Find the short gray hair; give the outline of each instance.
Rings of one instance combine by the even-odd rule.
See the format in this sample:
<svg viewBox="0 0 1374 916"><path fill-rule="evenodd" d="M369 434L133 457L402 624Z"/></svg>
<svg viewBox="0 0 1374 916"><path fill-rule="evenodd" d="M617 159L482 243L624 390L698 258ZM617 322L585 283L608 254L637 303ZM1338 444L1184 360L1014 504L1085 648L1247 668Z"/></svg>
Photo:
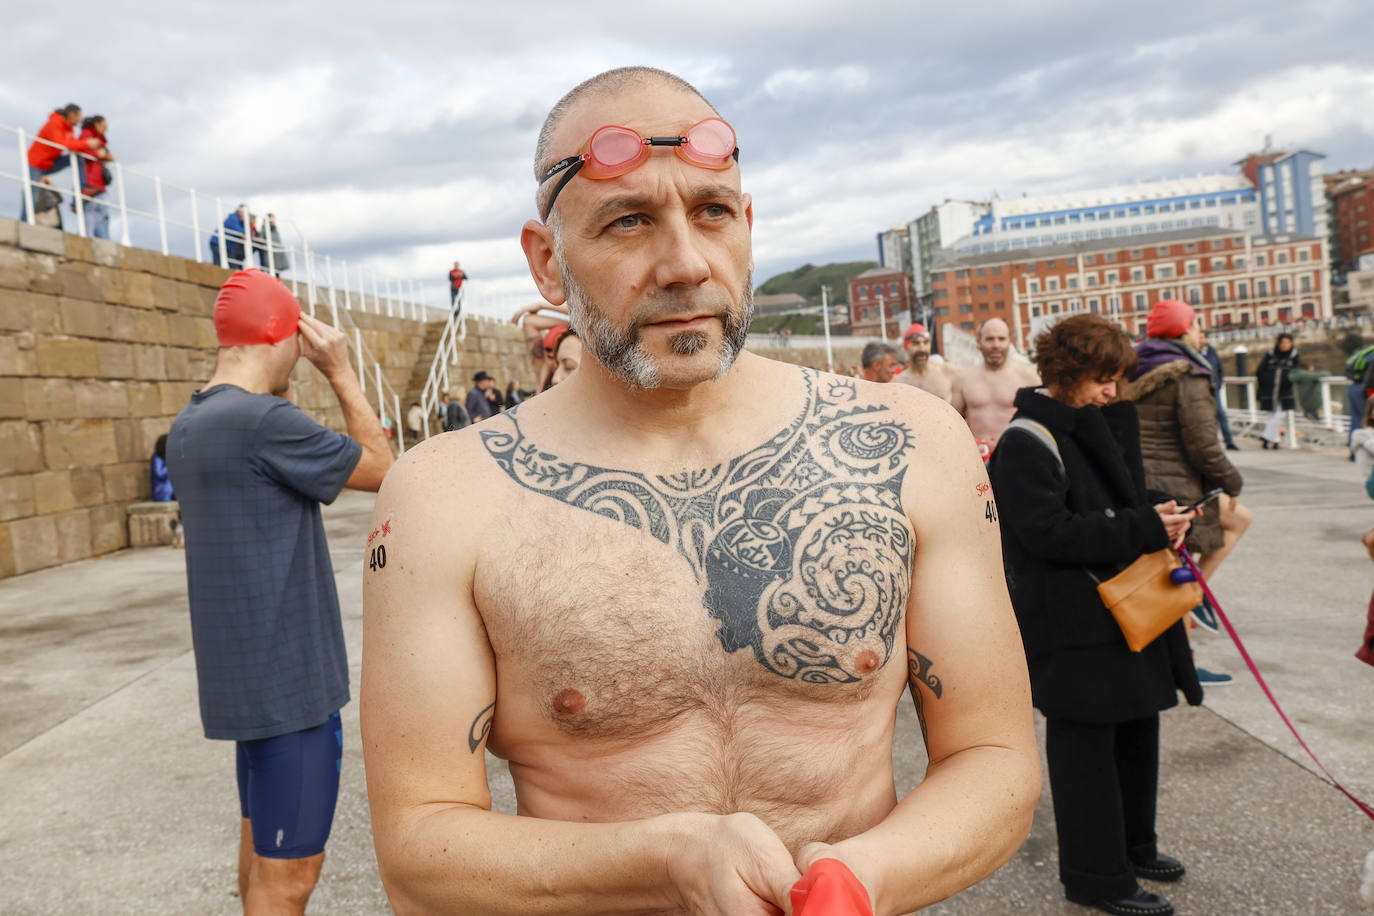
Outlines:
<svg viewBox="0 0 1374 916"><path fill-rule="evenodd" d="M682 78L663 70L642 66L631 66L606 71L580 83L559 100L549 112L539 132L534 158L534 176L536 180L561 156L551 149L553 138L562 122L577 103L586 97L597 95L609 95L628 89L656 83L691 94L702 100L714 113L719 114L701 92ZM554 184L551 180L536 189L536 211L542 215Z"/></svg>
<svg viewBox="0 0 1374 916"><path fill-rule="evenodd" d="M880 362L885 356L890 355L897 359L897 350L888 344L878 341L871 341L865 345L861 353L861 365L866 368Z"/></svg>

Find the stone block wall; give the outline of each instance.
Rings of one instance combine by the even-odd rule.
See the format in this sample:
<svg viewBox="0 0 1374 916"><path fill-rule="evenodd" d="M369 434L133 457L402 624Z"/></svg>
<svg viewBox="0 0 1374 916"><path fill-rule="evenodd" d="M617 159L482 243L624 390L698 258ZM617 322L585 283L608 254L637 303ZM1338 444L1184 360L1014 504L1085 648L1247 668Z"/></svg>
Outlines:
<svg viewBox="0 0 1374 916"><path fill-rule="evenodd" d="M192 394L213 372L217 342L211 315L215 296L229 270L0 218L0 578L98 555L128 546L126 507L150 497L149 460L155 443ZM431 323L341 309L358 329L370 354L379 361L389 384L404 398ZM491 322L471 322L458 378L494 364L518 366L509 356L521 353L518 328ZM293 375L293 398L319 421L342 431L342 414L325 379L303 359ZM317 290L317 315L330 321L327 290ZM376 406L375 380L369 371L367 397ZM356 335L342 320L352 344Z"/></svg>

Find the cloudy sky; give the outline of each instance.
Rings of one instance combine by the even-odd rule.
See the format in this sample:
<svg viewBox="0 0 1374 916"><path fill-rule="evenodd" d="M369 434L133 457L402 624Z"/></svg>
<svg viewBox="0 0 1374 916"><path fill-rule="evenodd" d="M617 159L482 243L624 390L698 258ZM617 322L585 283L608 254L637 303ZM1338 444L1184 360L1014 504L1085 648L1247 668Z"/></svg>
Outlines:
<svg viewBox="0 0 1374 916"><path fill-rule="evenodd" d="M0 42L0 126L35 130L53 107L73 100L108 117L110 146L125 166L198 191L202 222L209 222L214 198L278 212L289 244L301 232L316 251L388 274L423 279L438 302L449 262L461 258L484 309L507 313L533 293L516 237L533 208L532 156L535 134L551 103L580 80L609 67L645 63L673 71L697 85L735 126L740 139L744 183L755 199L758 280L807 262L876 258L875 233L948 198L1016 195L1224 170L1271 134L1276 147L1306 146L1327 153L1326 170L1374 165L1374 70L1368 6L1354 0L1095 3L1079 1L945 3L905 0L763 3L454 2L146 2L127 14L119 5L70 0L57 6L8 9ZM13 169L14 135L0 130L0 173ZM14 181L0 177L0 213L13 216ZM153 209L150 185L130 176L128 193ZM169 188L165 205L176 214L190 211L187 196ZM172 246L190 249L190 231L173 231Z"/></svg>

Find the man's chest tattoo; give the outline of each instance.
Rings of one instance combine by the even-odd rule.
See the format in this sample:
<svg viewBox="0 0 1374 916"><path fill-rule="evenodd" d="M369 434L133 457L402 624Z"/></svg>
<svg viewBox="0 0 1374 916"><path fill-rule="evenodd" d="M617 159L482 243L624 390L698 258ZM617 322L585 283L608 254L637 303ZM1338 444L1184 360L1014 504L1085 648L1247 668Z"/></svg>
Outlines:
<svg viewBox="0 0 1374 916"><path fill-rule="evenodd" d="M544 451L523 435L514 411L506 413L513 429L481 431L484 446L512 480L533 491L636 528L679 552L703 589L703 608L720 623L716 633L727 653L748 648L767 671L812 683L854 682L884 666L889 658L908 595L913 542L901 500L901 487L913 439L912 430L883 406L861 404L854 381L807 371L807 406L794 421L763 445L714 468L658 477L566 460ZM881 659L874 650L874 638L884 648ZM854 642L863 640L866 650L854 652Z"/></svg>

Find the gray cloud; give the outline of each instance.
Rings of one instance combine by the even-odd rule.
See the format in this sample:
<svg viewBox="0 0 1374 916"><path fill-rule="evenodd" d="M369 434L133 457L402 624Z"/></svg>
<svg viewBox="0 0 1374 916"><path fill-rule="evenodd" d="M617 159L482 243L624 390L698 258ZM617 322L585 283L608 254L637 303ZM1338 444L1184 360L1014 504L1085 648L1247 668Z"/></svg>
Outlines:
<svg viewBox="0 0 1374 916"><path fill-rule="evenodd" d="M910 218L945 197L1021 194L1152 177L1223 170L1272 132L1277 143L1322 149L1331 168L1368 165L1374 157L1374 65L1369 61L1367 19L1354 2L1258 5L1237 0L1109 5L1070 0L1041 3L915 4L895 0L771 5L703 0L686 9L652 9L600 2L499 4L183 3L141 7L137 15L82 0L54 12L10 10L0 48L10 66L0 81L0 123L34 130L50 108L74 99L110 117L112 147L126 165L199 190L228 204L242 199L293 217L320 250L379 268L436 279L455 255L492 290L530 290L515 237L534 200L530 165L535 133L551 102L582 78L610 66L648 62L695 81L739 130L746 184L756 195L758 277L809 262L872 256L874 232ZM73 40L71 22L99 22L94 41Z"/></svg>

